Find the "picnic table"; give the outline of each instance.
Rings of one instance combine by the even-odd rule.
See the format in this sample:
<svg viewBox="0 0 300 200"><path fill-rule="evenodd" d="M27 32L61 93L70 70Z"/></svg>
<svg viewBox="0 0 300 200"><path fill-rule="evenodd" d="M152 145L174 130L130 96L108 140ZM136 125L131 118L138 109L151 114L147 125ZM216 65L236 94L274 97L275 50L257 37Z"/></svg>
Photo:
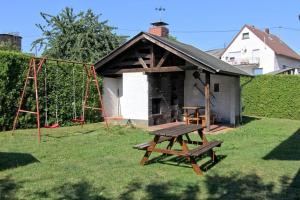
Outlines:
<svg viewBox="0 0 300 200"><path fill-rule="evenodd" d="M200 116L200 109L205 109L205 107L203 106L185 106L182 108L184 111L184 115L186 123L187 124L189 124L191 120L192 121L196 121L198 126L200 119L201 121ZM193 112L191 117L190 115L191 113L189 111Z"/></svg>
<svg viewBox="0 0 300 200"><path fill-rule="evenodd" d="M144 165L148 160L152 152L156 152L164 154L180 156L186 157L186 159L190 162L192 167L194 171L198 176L203 174L199 166L196 162L196 158L201 156L205 154L209 154L213 163L217 161L216 153L213 150L214 147L220 147L223 141L213 141L209 142L206 138L201 125L192 124L190 125L180 125L151 132L149 134L154 135L154 139L152 141L140 144L134 146L134 148L141 150L147 150L140 162L141 165ZM195 141L191 140L189 134L195 131L197 131L200 141ZM173 145L177 142L181 145L181 150L172 150ZM166 142L169 144L164 148L156 148L157 144L163 143ZM196 146L196 148L190 150L187 144L192 144ZM185 139L183 138L185 135Z"/></svg>

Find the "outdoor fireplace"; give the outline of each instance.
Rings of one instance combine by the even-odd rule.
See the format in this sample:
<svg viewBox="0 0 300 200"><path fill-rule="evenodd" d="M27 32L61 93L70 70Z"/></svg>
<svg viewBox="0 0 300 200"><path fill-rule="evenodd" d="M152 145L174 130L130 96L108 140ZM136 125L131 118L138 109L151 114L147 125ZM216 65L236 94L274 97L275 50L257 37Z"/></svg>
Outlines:
<svg viewBox="0 0 300 200"><path fill-rule="evenodd" d="M179 121L181 117L182 113L181 109L182 109L184 98L184 73L178 72L169 73L151 74L148 75L149 89L149 118L148 125L155 125Z"/></svg>

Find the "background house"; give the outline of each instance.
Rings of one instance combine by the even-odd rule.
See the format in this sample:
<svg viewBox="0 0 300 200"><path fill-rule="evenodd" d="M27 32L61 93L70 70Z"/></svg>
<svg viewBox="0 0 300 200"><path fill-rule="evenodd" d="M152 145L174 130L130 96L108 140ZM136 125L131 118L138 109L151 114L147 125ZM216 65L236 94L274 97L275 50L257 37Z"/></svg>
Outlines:
<svg viewBox="0 0 300 200"><path fill-rule="evenodd" d="M300 66L300 56L294 51L278 37L270 33L269 29L265 29L264 31L258 29L253 26L245 25L228 46L224 51L221 57L222 60L243 70L253 75L265 74L271 72L284 70L288 68L292 68L294 74L300 73L298 69Z"/></svg>
<svg viewBox="0 0 300 200"><path fill-rule="evenodd" d="M103 96L104 106L108 117L115 118L123 118L125 121L130 120L135 123L143 124L148 126L167 123L182 120L182 106L205 106L205 115L208 119L211 113L215 114L218 121L237 125L241 116L240 101L240 88L239 79L240 75L248 75L247 73L230 65L225 62L202 51L190 45L168 39L168 30L164 22L153 23L148 33L142 32L135 36L131 39L95 64L96 70L103 78L103 86L104 92ZM199 72L201 77L195 78L194 72Z"/></svg>
<svg viewBox="0 0 300 200"><path fill-rule="evenodd" d="M10 33L6 34L7 33L3 34L0 34L0 44L3 43L8 43L14 45L20 52L22 48L22 37L20 36L16 33Z"/></svg>

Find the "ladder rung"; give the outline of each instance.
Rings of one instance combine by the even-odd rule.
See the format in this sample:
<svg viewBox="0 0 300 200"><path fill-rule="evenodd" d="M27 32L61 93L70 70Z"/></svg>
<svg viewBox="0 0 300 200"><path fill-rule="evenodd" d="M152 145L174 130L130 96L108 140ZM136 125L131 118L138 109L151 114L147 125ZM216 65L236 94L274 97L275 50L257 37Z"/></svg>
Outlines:
<svg viewBox="0 0 300 200"><path fill-rule="evenodd" d="M86 108L96 110L102 110L102 108L98 108L87 106L84 107Z"/></svg>
<svg viewBox="0 0 300 200"><path fill-rule="evenodd" d="M37 115L39 113L36 112L24 110L19 110L19 112L21 112L33 114Z"/></svg>

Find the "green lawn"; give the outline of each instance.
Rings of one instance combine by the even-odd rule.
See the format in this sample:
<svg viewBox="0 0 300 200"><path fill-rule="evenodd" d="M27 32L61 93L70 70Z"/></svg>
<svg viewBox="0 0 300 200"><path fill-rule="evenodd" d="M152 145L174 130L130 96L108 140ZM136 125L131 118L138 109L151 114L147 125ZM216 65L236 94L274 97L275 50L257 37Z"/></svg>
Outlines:
<svg viewBox="0 0 300 200"><path fill-rule="evenodd" d="M262 119L251 121L233 131L218 135L208 136L209 140L216 139L225 141L221 148L217 149L217 154L223 158L220 162L206 171L204 176L196 176L190 166L171 157L157 163L153 163L143 167L138 164L144 152L131 148L135 144L143 142L153 138L142 130L118 127L112 127L111 132L107 133L101 124L94 124L83 126L42 130L44 136L41 144L37 144L37 140L35 136L36 130L17 130L15 136L11 136L11 132L0 133L0 199L220 199L300 199L300 121L277 119ZM204 159L198 163L204 163L208 159Z"/></svg>

